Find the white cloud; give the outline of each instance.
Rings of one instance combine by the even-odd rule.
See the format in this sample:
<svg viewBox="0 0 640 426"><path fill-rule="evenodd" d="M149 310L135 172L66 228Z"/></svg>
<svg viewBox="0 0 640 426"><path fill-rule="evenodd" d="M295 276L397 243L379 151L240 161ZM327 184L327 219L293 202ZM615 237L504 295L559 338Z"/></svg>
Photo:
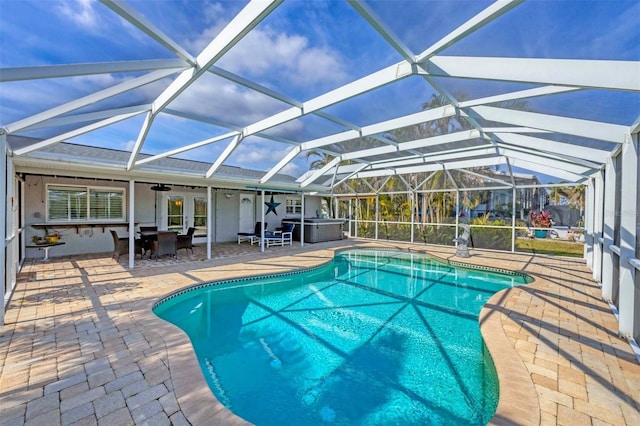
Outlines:
<svg viewBox="0 0 640 426"><path fill-rule="evenodd" d="M296 164L292 162L286 165L279 173L292 176L297 177L301 175L303 170Z"/></svg>
<svg viewBox="0 0 640 426"><path fill-rule="evenodd" d="M117 78L112 74L95 74L93 75L89 75L74 77L72 77L72 81L75 86L87 87L90 91L94 91L113 86L120 83L125 79L121 78Z"/></svg>
<svg viewBox="0 0 640 426"><path fill-rule="evenodd" d="M298 35L290 35L268 28L262 29L256 29L246 36L235 48L221 59L221 66L233 72L237 72L246 75L265 78L274 77L278 80L285 81L289 84L301 87L329 82L341 82L345 80L347 75L338 52L328 47L322 47L310 46L308 38Z"/></svg>
<svg viewBox="0 0 640 426"><path fill-rule="evenodd" d="M73 1L66 1L58 3L57 10L63 15L80 26L88 29L95 30L98 25L99 16L92 6L96 3L92 0L75 0Z"/></svg>
<svg viewBox="0 0 640 426"><path fill-rule="evenodd" d="M219 20L219 17L225 15L225 10L222 4L218 3L206 3L202 9L202 13L204 17L206 22L210 23L214 23Z"/></svg>
<svg viewBox="0 0 640 426"><path fill-rule="evenodd" d="M308 39L300 35L286 33L267 27L254 29L220 60L218 65L227 70L251 78L257 78L269 81L279 80L298 87L302 87L330 82L343 82L347 77L347 73L340 55L337 51L329 47L321 46L311 46ZM206 46L222 29L226 23L218 21L201 33L194 39L187 43L187 47L193 51L198 52L202 51Z"/></svg>
<svg viewBox="0 0 640 426"><path fill-rule="evenodd" d="M120 147L115 149L120 149L125 151L129 151L131 152L135 146L136 142L136 140L129 140L120 144Z"/></svg>
<svg viewBox="0 0 640 426"><path fill-rule="evenodd" d="M240 87L224 80L210 76L203 76L171 103L169 108L204 116L208 116L235 125L242 126L248 123L259 120L280 110L285 108L282 104L260 94Z"/></svg>
<svg viewBox="0 0 640 426"><path fill-rule="evenodd" d="M270 141L260 142L249 141L241 143L233 153L225 164L234 165L244 168L267 171L279 162L285 152L289 151L292 147ZM287 167L293 171L296 165Z"/></svg>

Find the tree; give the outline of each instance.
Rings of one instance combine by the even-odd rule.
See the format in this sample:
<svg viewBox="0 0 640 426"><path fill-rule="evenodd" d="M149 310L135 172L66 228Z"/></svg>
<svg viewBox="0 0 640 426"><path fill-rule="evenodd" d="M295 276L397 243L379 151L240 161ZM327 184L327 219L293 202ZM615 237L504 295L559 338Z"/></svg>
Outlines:
<svg viewBox="0 0 640 426"><path fill-rule="evenodd" d="M306 152L306 159L308 160L312 157L321 157L315 160L310 163L309 168L311 170L318 170L322 168L334 159L335 157L326 153L315 150L311 150Z"/></svg>

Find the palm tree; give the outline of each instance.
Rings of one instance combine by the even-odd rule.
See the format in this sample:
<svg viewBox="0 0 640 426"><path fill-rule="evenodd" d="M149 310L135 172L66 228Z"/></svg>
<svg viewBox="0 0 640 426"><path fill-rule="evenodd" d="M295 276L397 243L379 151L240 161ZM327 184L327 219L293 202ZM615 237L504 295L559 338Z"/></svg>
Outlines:
<svg viewBox="0 0 640 426"><path fill-rule="evenodd" d="M457 116L451 116L436 120L431 123L426 125L422 125L422 129L425 131L424 136L433 136L447 134L451 132L459 130L470 129L471 125L468 121L464 120ZM433 94L430 100L424 103L422 107L423 111L448 105L452 105L444 96ZM468 95L461 93L453 93L457 101L463 101L468 99Z"/></svg>
<svg viewBox="0 0 640 426"><path fill-rule="evenodd" d="M310 163L309 168L311 170L318 170L322 168L335 158L334 156L325 153L320 151L314 150L309 150L305 156L308 161L312 157L321 157L315 160Z"/></svg>

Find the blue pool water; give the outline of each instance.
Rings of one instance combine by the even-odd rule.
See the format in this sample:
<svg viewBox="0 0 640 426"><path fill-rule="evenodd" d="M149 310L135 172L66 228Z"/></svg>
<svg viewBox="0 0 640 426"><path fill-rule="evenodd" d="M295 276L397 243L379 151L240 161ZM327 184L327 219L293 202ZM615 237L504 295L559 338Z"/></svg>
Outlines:
<svg viewBox="0 0 640 426"><path fill-rule="evenodd" d="M341 253L328 265L306 272L210 285L202 285L161 301L154 309L156 315L182 328L190 338L209 386L217 398L234 413L256 425L387 425L398 424L461 425L486 424L496 410L498 396L497 377L479 332L478 313L490 296L501 289L526 283L527 277L450 266L422 255L401 252L356 250Z"/></svg>

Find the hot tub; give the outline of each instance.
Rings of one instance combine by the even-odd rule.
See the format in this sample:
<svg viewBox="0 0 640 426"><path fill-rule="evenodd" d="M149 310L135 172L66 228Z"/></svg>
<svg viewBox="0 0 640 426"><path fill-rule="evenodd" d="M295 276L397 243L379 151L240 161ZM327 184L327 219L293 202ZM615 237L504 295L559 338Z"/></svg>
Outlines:
<svg viewBox="0 0 640 426"><path fill-rule="evenodd" d="M343 239L343 230L344 220L340 219L304 218L304 242L313 243L327 241L339 240ZM300 231L301 221L298 219L287 219L282 221L282 223L291 223L296 224L292 234L294 240L300 241Z"/></svg>

